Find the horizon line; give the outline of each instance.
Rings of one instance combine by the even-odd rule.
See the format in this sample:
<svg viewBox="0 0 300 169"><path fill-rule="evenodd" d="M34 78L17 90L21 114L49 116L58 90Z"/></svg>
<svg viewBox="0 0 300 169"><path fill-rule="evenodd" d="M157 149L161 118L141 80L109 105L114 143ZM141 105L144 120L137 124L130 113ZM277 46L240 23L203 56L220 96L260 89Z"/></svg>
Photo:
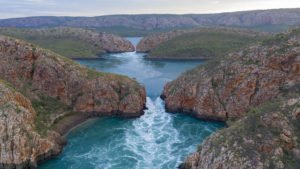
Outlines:
<svg viewBox="0 0 300 169"><path fill-rule="evenodd" d="M23 16L18 17L14 17L2 18L0 16L0 20L17 19L27 18L44 17L55 17L60 18L58 17L64 18L62 17L79 18L90 18L97 17L116 16L128 16L147 15L176 15L180 16L189 15L204 15L223 14L235 13L244 12L251 12L258 11L277 10L293 10L299 9L300 11L300 7L296 7L294 8L272 8L260 9L256 9L236 11L222 11L218 12L194 13L145 13L127 14L113 14L95 15L89 16L77 15L71 16L73 15L39 15L27 16L21 17Z"/></svg>

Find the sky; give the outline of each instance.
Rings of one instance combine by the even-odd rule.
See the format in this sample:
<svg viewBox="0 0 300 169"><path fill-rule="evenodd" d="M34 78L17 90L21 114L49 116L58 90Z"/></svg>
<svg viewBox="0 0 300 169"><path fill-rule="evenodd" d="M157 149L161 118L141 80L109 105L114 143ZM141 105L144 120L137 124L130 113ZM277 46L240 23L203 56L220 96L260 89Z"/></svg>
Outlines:
<svg viewBox="0 0 300 169"><path fill-rule="evenodd" d="M197 14L227 12L260 9L287 8L300 8L300 0L0 0L0 18L8 18L34 16L95 16L117 14L189 14L193 13Z"/></svg>

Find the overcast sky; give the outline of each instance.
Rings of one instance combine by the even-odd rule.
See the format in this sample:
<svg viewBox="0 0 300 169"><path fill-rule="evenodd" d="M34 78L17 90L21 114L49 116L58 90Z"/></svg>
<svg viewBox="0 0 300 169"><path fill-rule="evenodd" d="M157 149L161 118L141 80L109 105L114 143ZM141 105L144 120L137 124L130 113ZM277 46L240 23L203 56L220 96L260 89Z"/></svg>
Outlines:
<svg viewBox="0 0 300 169"><path fill-rule="evenodd" d="M189 13L212 13L221 12L238 11L258 9L287 8L293 8L300 7L300 0L0 0L0 18L24 17L27 16L94 16L116 14L121 14L164 13L184 14Z"/></svg>

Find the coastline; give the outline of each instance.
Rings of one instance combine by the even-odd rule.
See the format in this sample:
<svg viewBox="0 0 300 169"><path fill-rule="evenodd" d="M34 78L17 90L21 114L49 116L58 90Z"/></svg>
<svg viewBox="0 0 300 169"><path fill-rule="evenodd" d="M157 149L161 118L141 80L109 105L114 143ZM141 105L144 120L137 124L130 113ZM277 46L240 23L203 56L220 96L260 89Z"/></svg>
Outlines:
<svg viewBox="0 0 300 169"><path fill-rule="evenodd" d="M65 137L72 129L77 127L84 123L90 119L94 118L86 115L80 114L79 113L77 114L67 115L67 116L60 119L53 125L53 130L57 132L63 137ZM93 117L96 118L98 117Z"/></svg>
<svg viewBox="0 0 300 169"><path fill-rule="evenodd" d="M145 106L140 112L132 114L126 114L118 112L110 113L105 113L101 114L97 113L92 113L94 112L83 114L79 113L75 113L67 115L66 116L61 118L62 119L57 119L57 121L53 124L52 129L53 130L57 132L62 136L65 137L72 129L77 127L83 124L87 121L98 118L107 117L114 117L128 119L132 119L142 117L140 116L144 115L144 110L148 109Z"/></svg>
<svg viewBox="0 0 300 169"><path fill-rule="evenodd" d="M168 57L170 58L162 57L150 57L147 56L143 57L147 60L160 61L204 61L209 60L212 58L202 57L192 57L188 58L184 57Z"/></svg>
<svg viewBox="0 0 300 169"><path fill-rule="evenodd" d="M76 113L68 115L59 119L54 123L52 127L52 131L59 133L62 139L60 152L56 154L49 153L41 155L37 161L38 166L42 164L47 161L59 156L63 151L64 147L68 144L67 135L73 130L93 120L94 120L105 117L114 117L128 119L132 119L141 117L144 113L144 110L148 108L144 107L144 108L140 113L132 114L134 115L123 114L123 115L118 113L112 114L107 113L102 115L91 113L84 114ZM35 166L30 166L33 167Z"/></svg>
<svg viewBox="0 0 300 169"><path fill-rule="evenodd" d="M155 56L150 56L150 52L148 51L149 52L141 51L136 51L136 53L142 53L146 54L142 57L145 57L143 58L147 60L160 61L203 61L212 59L212 58L200 56L198 57L165 57L157 56L153 57Z"/></svg>
<svg viewBox="0 0 300 169"><path fill-rule="evenodd" d="M118 51L116 52L107 52L96 56L90 57L69 57L70 59L75 60L104 60L105 58L106 57L102 57L109 54L117 54L129 52L135 52L133 51Z"/></svg>
<svg viewBox="0 0 300 169"><path fill-rule="evenodd" d="M87 57L74 57L76 58L71 58L69 59L76 60L103 60L106 58L100 57L89 57L91 58Z"/></svg>

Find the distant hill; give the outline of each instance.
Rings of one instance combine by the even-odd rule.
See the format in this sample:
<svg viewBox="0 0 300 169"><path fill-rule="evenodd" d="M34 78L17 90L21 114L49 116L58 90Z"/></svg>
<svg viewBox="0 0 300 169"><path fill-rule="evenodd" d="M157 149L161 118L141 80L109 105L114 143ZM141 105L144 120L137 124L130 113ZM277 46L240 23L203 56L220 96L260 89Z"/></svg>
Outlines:
<svg viewBox="0 0 300 169"><path fill-rule="evenodd" d="M137 46L137 52L149 52L148 58L153 59L210 59L222 56L239 49L248 45L259 41L268 37L268 33L263 33L241 29L233 28L209 28L204 28L189 30L180 30L172 31L164 33L159 33L148 36L143 38Z"/></svg>
<svg viewBox="0 0 300 169"><path fill-rule="evenodd" d="M66 56L70 58L96 58L101 55L107 53L123 52L127 52L134 51L134 46L127 40L121 37L111 34L103 32L99 33L88 30L77 28L70 28L63 27L59 28L41 29L17 28L0 28L0 34L25 40L44 48L49 49L59 54Z"/></svg>
<svg viewBox="0 0 300 169"><path fill-rule="evenodd" d="M32 17L8 19L4 19L0 20L0 27L13 27L32 28L55 27L63 26L95 29L104 30L121 34L128 35L138 32L140 33L174 29L183 28L191 28L205 26L220 26L241 27L252 28L257 30L272 31L281 31L286 29L291 26L300 25L300 8L293 9L282 9L262 10L211 14L192 14L182 15L160 14L134 15L115 15L91 17L52 17L48 16L38 17Z"/></svg>

